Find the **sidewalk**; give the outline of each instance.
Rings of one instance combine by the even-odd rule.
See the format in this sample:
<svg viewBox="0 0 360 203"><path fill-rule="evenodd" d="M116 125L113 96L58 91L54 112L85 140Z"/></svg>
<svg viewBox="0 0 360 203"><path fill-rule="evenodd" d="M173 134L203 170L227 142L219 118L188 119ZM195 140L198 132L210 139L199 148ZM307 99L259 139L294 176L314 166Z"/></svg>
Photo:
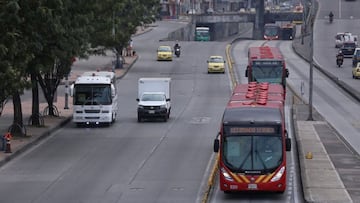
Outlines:
<svg viewBox="0 0 360 203"><path fill-rule="evenodd" d="M70 96L68 102L69 109L64 109L65 103L65 95L58 95L55 103L54 104L58 109L59 113L59 117L44 116L44 127L33 127L28 125L28 121L32 110L32 100L30 95L30 98L24 99L22 97L22 105L23 121L26 128L26 137L13 137L10 142L11 144L11 153L5 153L4 151L0 151L0 167L8 161L12 159L51 134L53 132L62 127L72 120L72 99ZM112 70L114 55L107 55L105 56L91 56L88 60L80 59L73 64L72 71L69 78L69 84L85 71L108 70ZM0 117L0 135L3 136L7 131L13 120L13 105L11 100L6 105ZM125 56L123 67L119 69L115 69L117 79L122 78L137 60L139 56L135 55L136 56ZM140 28L137 33L132 36L136 36L152 30L151 26L144 29ZM40 114L46 108L47 104L45 101L40 103ZM60 85L58 89L64 88L64 85ZM31 90L24 93L26 94L31 94ZM2 149L1 143L0 141L0 149ZM39 94L42 94L41 89ZM65 80L61 83L64 84Z"/></svg>

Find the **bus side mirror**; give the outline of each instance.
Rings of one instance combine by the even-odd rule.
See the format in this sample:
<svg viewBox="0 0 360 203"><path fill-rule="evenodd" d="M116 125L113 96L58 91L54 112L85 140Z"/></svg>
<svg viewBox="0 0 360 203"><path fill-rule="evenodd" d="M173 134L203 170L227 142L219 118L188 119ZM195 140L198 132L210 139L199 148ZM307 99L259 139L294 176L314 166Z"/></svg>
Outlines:
<svg viewBox="0 0 360 203"><path fill-rule="evenodd" d="M111 84L111 94L112 98L114 98L116 94L116 92L115 88L113 84Z"/></svg>
<svg viewBox="0 0 360 203"><path fill-rule="evenodd" d="M286 146L286 151L291 151L291 139L290 138L286 138L285 142Z"/></svg>
<svg viewBox="0 0 360 203"><path fill-rule="evenodd" d="M286 136L285 141L285 145L286 151L291 151L291 140L288 136L288 133L286 129L285 131Z"/></svg>
<svg viewBox="0 0 360 203"><path fill-rule="evenodd" d="M245 72L245 77L248 77L248 72L249 66L247 66Z"/></svg>
<svg viewBox="0 0 360 203"><path fill-rule="evenodd" d="M286 69L286 77L290 76L289 75L289 71L290 70Z"/></svg>
<svg viewBox="0 0 360 203"><path fill-rule="evenodd" d="M216 154L219 150L219 140L217 137L214 141L213 149Z"/></svg>
<svg viewBox="0 0 360 203"><path fill-rule="evenodd" d="M69 88L69 94L72 98L74 94L74 84L71 84Z"/></svg>

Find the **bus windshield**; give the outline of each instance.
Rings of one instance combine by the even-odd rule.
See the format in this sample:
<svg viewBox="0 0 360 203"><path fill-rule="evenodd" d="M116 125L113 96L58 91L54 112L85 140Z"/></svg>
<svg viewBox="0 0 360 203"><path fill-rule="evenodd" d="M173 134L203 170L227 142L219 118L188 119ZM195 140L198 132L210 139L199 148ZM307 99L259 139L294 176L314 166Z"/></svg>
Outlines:
<svg viewBox="0 0 360 203"><path fill-rule="evenodd" d="M259 65L253 64L252 69L252 76L251 76L253 81L262 82L278 83L280 84L282 83L283 71L283 66L280 64L263 64Z"/></svg>
<svg viewBox="0 0 360 203"><path fill-rule="evenodd" d="M223 144L223 156L225 165L234 172L243 173L254 171L258 171L258 173L271 173L282 163L283 157L282 142L281 135L251 136L242 135L240 136L230 136L224 137Z"/></svg>
<svg viewBox="0 0 360 203"><path fill-rule="evenodd" d="M264 31L264 35L268 37L275 37L279 36L279 30L280 30L279 26L265 26Z"/></svg>
<svg viewBox="0 0 360 203"><path fill-rule="evenodd" d="M74 105L110 105L112 104L111 91L111 86L109 85L91 85L87 84L85 85L77 84L79 85L75 85L74 92Z"/></svg>
<svg viewBox="0 0 360 203"><path fill-rule="evenodd" d="M209 28L205 27L197 27L195 33L196 31L195 35L196 41L209 41L210 39L210 37Z"/></svg>

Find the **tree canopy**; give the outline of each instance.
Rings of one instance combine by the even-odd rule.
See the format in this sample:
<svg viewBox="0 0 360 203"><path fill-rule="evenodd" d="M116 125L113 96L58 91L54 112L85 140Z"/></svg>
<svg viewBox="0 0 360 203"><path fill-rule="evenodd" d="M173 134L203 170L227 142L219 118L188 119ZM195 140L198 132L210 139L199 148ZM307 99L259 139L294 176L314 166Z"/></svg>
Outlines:
<svg viewBox="0 0 360 203"><path fill-rule="evenodd" d="M159 0L42 0L1 0L0 5L0 54L0 104L8 98L21 93L25 90L39 83L50 106L53 102L55 90L63 77L69 74L74 57L85 57L89 54L89 50L94 47L104 47L108 49L118 50L128 42L138 26L155 21L159 6Z"/></svg>

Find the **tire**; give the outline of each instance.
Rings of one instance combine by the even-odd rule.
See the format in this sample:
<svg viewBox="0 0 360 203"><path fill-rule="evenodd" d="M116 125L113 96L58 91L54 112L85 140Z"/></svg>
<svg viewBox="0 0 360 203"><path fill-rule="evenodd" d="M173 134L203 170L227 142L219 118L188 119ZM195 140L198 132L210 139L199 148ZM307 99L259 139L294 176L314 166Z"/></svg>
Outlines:
<svg viewBox="0 0 360 203"><path fill-rule="evenodd" d="M351 78L356 79L354 75L351 76L353 77Z"/></svg>
<svg viewBox="0 0 360 203"><path fill-rule="evenodd" d="M141 116L139 115L138 114L137 121L139 122L143 121L142 120Z"/></svg>

